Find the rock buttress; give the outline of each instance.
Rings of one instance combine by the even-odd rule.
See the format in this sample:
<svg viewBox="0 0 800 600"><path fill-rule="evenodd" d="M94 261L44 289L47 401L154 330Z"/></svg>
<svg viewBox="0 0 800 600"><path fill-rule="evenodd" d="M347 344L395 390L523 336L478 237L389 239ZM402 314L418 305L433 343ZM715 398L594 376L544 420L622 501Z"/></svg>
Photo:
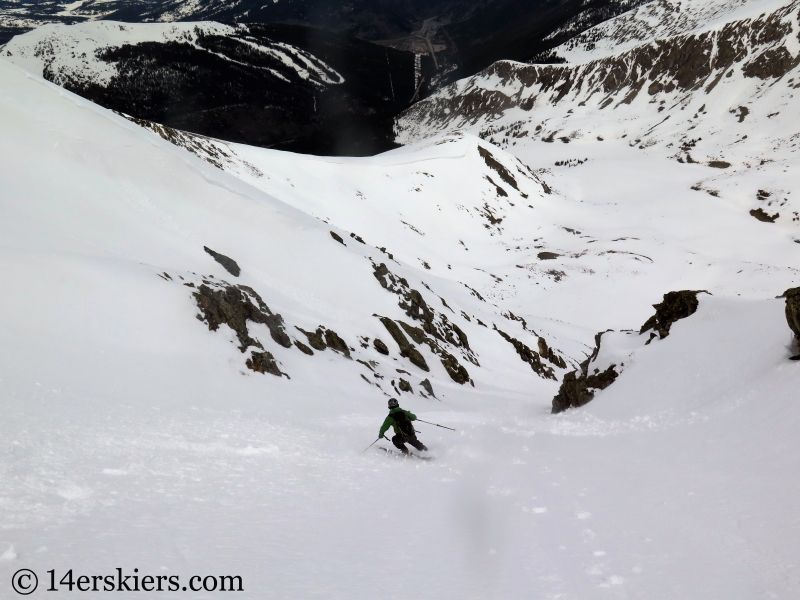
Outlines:
<svg viewBox="0 0 800 600"><path fill-rule="evenodd" d="M786 301L785 312L788 325L795 337L795 345L796 349L800 354L800 287L796 287L787 290L783 295Z"/></svg>
<svg viewBox="0 0 800 600"><path fill-rule="evenodd" d="M401 356L407 358L416 366L426 372L429 372L430 370L423 356L408 340L403 333L398 325L392 320L386 317L381 317L380 320L399 347Z"/></svg>
<svg viewBox="0 0 800 600"><path fill-rule="evenodd" d="M510 336L495 326L495 330L507 341L513 346L520 358L531 366L532 370L542 378L556 380L556 376L551 368L543 364L538 353L519 340Z"/></svg>
<svg viewBox="0 0 800 600"><path fill-rule="evenodd" d="M579 374L575 371L568 373L564 378L558 393L552 401L552 413L556 414L571 408L581 407L592 400L596 391L603 390L612 384L618 376L615 369L616 365L612 365L605 371L590 375Z"/></svg>
<svg viewBox="0 0 800 600"><path fill-rule="evenodd" d="M597 368L593 374L588 373L590 363L598 356L602 337L605 332L601 332L595 335L595 348L592 354L580 365L580 369L566 374L563 380L558 393L552 401L552 414L557 414L571 408L575 408L583 406L592 400L596 392L605 389L615 381L619 374L616 370L616 365L611 365L602 373Z"/></svg>
<svg viewBox="0 0 800 600"><path fill-rule="evenodd" d="M284 330L283 319L280 314L273 314L257 293L249 287L225 285L215 290L203 283L193 295L202 314L197 317L206 322L210 331L216 331L221 324L227 324L236 334L240 343L240 351L244 353L249 346L264 348L259 342L249 336L247 321L264 324L269 328L271 336L275 342L286 348L291 347L291 340ZM253 298L258 305L252 303Z"/></svg>
<svg viewBox="0 0 800 600"><path fill-rule="evenodd" d="M657 332L662 339L669 335L671 325L677 321L688 317L695 313L699 304L697 297L698 293L709 293L705 291L694 291L684 290L671 292L665 294L661 303L653 305L656 310L655 314L647 320L640 330L640 334L650 330Z"/></svg>
<svg viewBox="0 0 800 600"><path fill-rule="evenodd" d="M216 252L208 247L204 246L204 250L210 255L233 276L238 277L240 274L241 270L236 261L227 256Z"/></svg>
<svg viewBox="0 0 800 600"><path fill-rule="evenodd" d="M268 373L279 377L286 374L281 372L273 356L270 352L259 352L253 351L251 354L251 358L246 360L246 366L253 371L261 373Z"/></svg>

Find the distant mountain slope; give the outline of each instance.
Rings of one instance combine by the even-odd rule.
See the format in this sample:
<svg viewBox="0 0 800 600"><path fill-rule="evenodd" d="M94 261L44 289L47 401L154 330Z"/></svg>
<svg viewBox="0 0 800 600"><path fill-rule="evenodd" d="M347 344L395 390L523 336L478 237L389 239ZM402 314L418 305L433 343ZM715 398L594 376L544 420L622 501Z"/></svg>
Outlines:
<svg viewBox="0 0 800 600"><path fill-rule="evenodd" d="M401 143L411 143L456 131L472 133L507 150L532 167L547 167L563 176L563 185L586 202L625 206L617 218L663 194L667 186L675 198L687 196L705 210L710 203L722 206L783 241L780 256L800 260L800 162L800 124L793 109L800 80L800 47L798 43L800 3L791 0L738 2L733 5L686 0L658 4L659 10L670 9L681 19L646 19L654 4L645 6L602 25L597 35L599 49L574 50L569 43L555 50L565 58L578 51L578 63L531 65L501 61L478 75L453 84L409 109L397 120L396 129ZM773 271L775 264L764 254L739 271L748 287L761 272ZM564 271L578 266L583 252L593 253L595 244L554 259L553 268ZM624 183L604 174L602 166L618 159L628 163ZM721 225L711 217L701 227L715 228ZM645 24L634 34L629 26L633 22ZM710 268L719 268L718 261L701 261ZM625 44L620 52L607 52L616 44ZM686 263L697 269L700 261L689 258ZM644 163L662 167L643 170ZM631 38L644 39L631 47ZM708 289L705 284L686 288Z"/></svg>
<svg viewBox="0 0 800 600"><path fill-rule="evenodd" d="M379 39L409 34L417 22L425 18L455 11L461 14L468 13L471 2L460 0L287 0L280 1L240 0L233 2L214 0L195 0L188 2L181 0L86 0L73 2L66 0L45 3L38 0L0 0L0 44L5 43L12 35L29 30L49 22L72 23L101 18L115 21L140 22L200 21L209 20L230 22L298 24L337 31L344 31L365 39Z"/></svg>
<svg viewBox="0 0 800 600"><path fill-rule="evenodd" d="M215 0L197 0L190 2L179 0L147 0L143 2L120 2L104 17L109 19L136 22L159 21L188 21L211 20L230 22L265 23L288 23L305 25L337 31L344 31L365 39L380 39L409 33L416 23L425 18L449 12L469 3L464 0L295 0L283 1L241 0L234 2ZM103 0L87 0L86 5L103 5Z"/></svg>
<svg viewBox="0 0 800 600"><path fill-rule="evenodd" d="M447 33L454 41L458 49L460 69L455 75L462 76L471 75L499 60L526 61L541 54L599 23L623 13L650 0L496 0L488 3L467 19L455 22L447 27Z"/></svg>
<svg viewBox="0 0 800 600"><path fill-rule="evenodd" d="M70 24L84 21L88 16L73 14L68 7L72 4L66 0L51 2L43 2L39 0L0 0L0 47L16 35L19 35L48 23L57 23Z"/></svg>
<svg viewBox="0 0 800 600"><path fill-rule="evenodd" d="M215 23L131 24L98 21L69 26L49 25L13 39L0 54L38 74L108 108L196 133L249 144L329 154L369 154L391 147L391 118L410 101L414 91L414 64L412 55L364 42L352 37L291 25L223 25Z"/></svg>
<svg viewBox="0 0 800 600"><path fill-rule="evenodd" d="M449 71L444 80L449 81L455 77L472 74L500 59L524 60L549 49L596 24L636 7L647 0L432 0L356 0L352 2L307 0L272 3L250 0L230 3L205 0L189 3L176 0L128 4L104 18L126 21L144 21L211 20L245 22L277 22L300 23L334 30L347 31L365 39L378 40L408 36L426 18L435 18L440 26L431 39L446 49L444 62L459 67Z"/></svg>
<svg viewBox="0 0 800 600"><path fill-rule="evenodd" d="M788 3L781 0L707 0L703 2L680 3L669 0L659 0L650 2L615 19L599 25L572 38L557 50L556 56L571 63L577 63L587 60L594 60L630 49L644 42L711 30L724 26L728 23L756 18L761 15L776 11Z"/></svg>
<svg viewBox="0 0 800 600"><path fill-rule="evenodd" d="M687 164L698 163L713 167L708 176L694 185L696 190L727 199L733 206L765 222L775 222L794 230L800 222L800 199L793 196L798 176L796 155L800 128L793 106L800 79L799 2L795 0L759 0L724 2L663 0L616 18L555 49L554 53L575 63L536 65L499 62L475 77L462 80L410 108L397 121L398 139L405 143L453 129L467 129L523 157L539 143L569 144L578 153L622 143L644 153Z"/></svg>
<svg viewBox="0 0 800 600"><path fill-rule="evenodd" d="M434 83L448 82L459 76L470 75L500 59L525 60L544 52L592 26L641 4L646 0L301 0L270 2L251 0L228 2L212 0L84 0L70 3L63 0L47 4L22 0L22 4L8 0L0 0L0 45L13 36L50 21L69 23L98 18L127 22L216 21L234 23L288 23L348 33L362 39L387 41L390 45L402 38L415 39L413 34L425 19L435 20L437 25L430 38L439 49L442 72ZM418 51L427 52L423 46Z"/></svg>

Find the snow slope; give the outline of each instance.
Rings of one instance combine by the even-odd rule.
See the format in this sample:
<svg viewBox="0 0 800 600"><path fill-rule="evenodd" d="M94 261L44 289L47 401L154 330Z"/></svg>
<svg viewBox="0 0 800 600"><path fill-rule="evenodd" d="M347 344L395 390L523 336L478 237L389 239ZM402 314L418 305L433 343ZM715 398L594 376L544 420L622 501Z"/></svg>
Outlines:
<svg viewBox="0 0 800 600"><path fill-rule="evenodd" d="M507 151L466 133L438 133L419 143L369 159L320 159L230 144L143 123L150 131L0 59L0 268L9 291L0 298L0 396L4 417L0 422L0 581L24 567L39 573L112 574L117 567L155 575L241 574L246 598L709 598L794 597L800 584L795 562L798 549L796 364L787 360L791 338L777 294L798 281L794 226L756 221L722 191L717 197L690 188L718 171L629 146L627 141L505 144ZM664 291L708 288L697 313L673 325L670 337L644 345L647 336L616 333L626 370L582 410L549 415L558 380L567 371L547 359L539 337L571 368L591 351L597 330L639 329ZM244 365L258 346L245 348L228 325L210 332L193 296L201 285L218 290L224 282L249 286L282 321L291 342L311 343L296 327L334 331L346 342L351 359L329 348L312 355L281 345L266 324L247 322L248 331L288 377L254 372ZM459 429L454 433L420 424L420 435L436 459L425 463L360 452L375 438L390 394L422 418ZM401 354L378 315L417 326L411 299L422 298L439 335L461 329L470 346L452 337L434 343L466 369L475 386L455 381L431 346L418 342L427 372ZM204 252L203 245L237 260L242 272L236 278ZM494 327L537 353L539 374ZM373 338L387 342L388 357L373 349ZM430 380L436 399L421 394L423 378ZM774 171L753 169L755 174L768 184ZM396 391L403 377L414 393Z"/></svg>
<svg viewBox="0 0 800 600"><path fill-rule="evenodd" d="M610 151L608 145L581 145L577 151L560 143L507 147L525 162L469 134L445 134L374 158L357 160L305 157L211 140L153 127L185 147L240 178L307 213L361 236L367 243L388 249L397 259L445 282L465 284L502 310L523 316L540 315L586 327L591 334L583 342L592 347L594 331L642 325L664 293L679 289L706 289L715 294L756 298L773 297L798 281L799 238L795 225L781 227L756 221L746 211L746 202L732 208L727 200L691 189L719 171L708 166L667 161L621 144ZM496 159L516 178L517 191L483 161L481 149ZM769 188L767 171L757 185Z"/></svg>

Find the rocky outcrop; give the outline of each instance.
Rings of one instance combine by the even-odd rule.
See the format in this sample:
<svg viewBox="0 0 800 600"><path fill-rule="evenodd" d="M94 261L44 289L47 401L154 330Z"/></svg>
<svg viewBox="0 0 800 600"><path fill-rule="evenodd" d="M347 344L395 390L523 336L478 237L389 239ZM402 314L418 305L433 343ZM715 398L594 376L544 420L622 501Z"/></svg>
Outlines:
<svg viewBox="0 0 800 600"><path fill-rule="evenodd" d="M228 325L236 334L240 343L240 351L244 352L251 346L264 349L259 341L250 337L247 325L248 321L267 325L274 341L285 348L291 347L291 340L285 332L283 318L278 314L273 314L257 293L251 287L240 285L214 284L205 281L193 295L201 312L197 319L206 322L210 331L216 331L222 323Z"/></svg>
<svg viewBox="0 0 800 600"><path fill-rule="evenodd" d="M350 359L350 350L345 341L334 331L320 326L313 332L307 331L295 325L297 330L304 334L307 339L310 346L317 351L323 351L329 348L344 355ZM303 351L308 354L304 349L299 347L304 345L296 340L295 345Z"/></svg>
<svg viewBox="0 0 800 600"><path fill-rule="evenodd" d="M386 317L381 317L381 321L398 344L402 355L425 371L429 370L424 358L408 340L406 334L417 344L427 345L440 359L443 366L452 380L460 384L472 383L468 371L447 347L452 346L465 358L475 365L479 366L476 356L470 347L467 335L444 314L437 311L429 306L420 292L410 287L407 280L392 273L384 263L377 265L373 263L373 274L383 288L399 297L398 305L409 318L419 322L419 327L400 321L396 322Z"/></svg>
<svg viewBox="0 0 800 600"><path fill-rule="evenodd" d="M553 399L551 414L556 414L571 408L575 408L583 406L592 400L596 392L605 389L613 383L618 376L617 365L612 364L603 371L596 369L590 374L589 372L590 364L597 358L600 351L601 339L605 332L601 332L595 335L595 347L591 355L581 364L579 369L566 374L563 380L558 393Z"/></svg>
<svg viewBox="0 0 800 600"><path fill-rule="evenodd" d="M611 363L608 357L602 359L598 368L598 356L600 352L602 336L607 332L601 332L595 336L595 347L591 355L581 364L579 369L568 374L564 377L558 393L552 401L552 413L554 414L585 405L593 399L596 392L605 389L615 381L621 372L624 363L619 364ZM669 335L671 326L679 320L689 317L697 311L699 304L697 294L709 292L684 290L671 292L664 295L662 302L654 305L656 312L641 328L639 335L650 332L650 338L642 345L647 346L654 338L663 339ZM634 331L627 335L636 335Z"/></svg>
<svg viewBox="0 0 800 600"><path fill-rule="evenodd" d="M333 350L342 354L348 358L350 358L350 352L349 348L342 338L334 331L330 329L325 329L325 342L327 346Z"/></svg>
<svg viewBox="0 0 800 600"><path fill-rule="evenodd" d="M496 159L489 150L481 146L478 147L479 153L484 160L488 167L495 171L503 181L515 189L519 191L518 185L512 173L507 169L498 161Z"/></svg>
<svg viewBox="0 0 800 600"><path fill-rule="evenodd" d="M416 347L410 343L403 332L403 329L414 342L427 345L433 352L439 356L442 365L452 380L460 384L473 383L466 368L460 364L457 358L446 350L434 339L426 335L423 330L400 321L400 326L394 321L386 317L380 317L381 321L397 343L400 349L401 356L407 358L415 365L427 372L430 370L425 359Z"/></svg>
<svg viewBox="0 0 800 600"><path fill-rule="evenodd" d="M699 304L697 297L698 293L709 293L705 291L691 291L686 290L666 293L661 303L653 305L656 310L655 314L647 320L640 330L640 335L650 330L657 332L661 339L668 337L672 324L695 313ZM651 338L656 336L652 333Z"/></svg>
<svg viewBox="0 0 800 600"><path fill-rule="evenodd" d="M119 111L113 111L118 115L154 133L169 142L194 154L203 160L222 170L232 171L236 172L242 166L243 171L254 177L263 177L263 173L258 169L238 155L228 143L201 135L178 130L155 122L137 118Z"/></svg>
<svg viewBox="0 0 800 600"><path fill-rule="evenodd" d="M552 364L562 369L566 369L567 365L563 358L555 353L552 348L549 347L546 341L543 337L538 337L538 348L540 356L548 360Z"/></svg>
<svg viewBox="0 0 800 600"><path fill-rule="evenodd" d="M494 329L507 341L512 345L522 360L530 365L532 370L542 378L556 380L553 369L543 364L538 353L519 340L512 337L495 326Z"/></svg>
<svg viewBox="0 0 800 600"><path fill-rule="evenodd" d="M323 329L319 328L314 332L308 332L297 326L294 327L296 329L305 335L311 347L319 351L324 351L327 347L325 340L325 335Z"/></svg>
<svg viewBox="0 0 800 600"><path fill-rule="evenodd" d="M227 256L216 252L208 247L204 246L205 252L212 256L216 262L223 266L231 275L238 277L241 271L236 261Z"/></svg>
<svg viewBox="0 0 800 600"><path fill-rule="evenodd" d="M398 322L405 332L415 343L420 344L425 344L427 340L427 337L423 329L410 325L402 321L398 321Z"/></svg>
<svg viewBox="0 0 800 600"><path fill-rule="evenodd" d="M453 381L462 385L470 383L474 386L472 381L466 368L458 362L455 356L449 353L443 351L441 357L441 363L450 377Z"/></svg>
<svg viewBox="0 0 800 600"><path fill-rule="evenodd" d="M435 394L434 394L431 382L426 378L420 382L420 386L432 397L436 398Z"/></svg>
<svg viewBox="0 0 800 600"><path fill-rule="evenodd" d="M596 391L603 390L613 383L618 376L616 365L612 365L603 372L599 372L589 375L575 371L569 373L565 376L558 393L552 402L552 414L556 414L571 408L582 407L593 399Z"/></svg>
<svg viewBox="0 0 800 600"><path fill-rule="evenodd" d="M749 214L758 220L762 222L769 223L774 223L780 216L779 212L774 214L775 215L770 215L761 208L755 209L750 209Z"/></svg>
<svg viewBox="0 0 800 600"><path fill-rule="evenodd" d="M279 377L286 374L281 372L273 356L270 352L259 352L253 351L251 354L251 358L246 361L246 366L253 371L260 373L268 373Z"/></svg>
<svg viewBox="0 0 800 600"><path fill-rule="evenodd" d="M376 351L384 355L389 355L389 350L385 343L381 340L376 338L373 342L373 345Z"/></svg>
<svg viewBox="0 0 800 600"><path fill-rule="evenodd" d="M314 355L314 352L307 346L298 340L294 340L294 345L302 352L307 355L312 356Z"/></svg>
<svg viewBox="0 0 800 600"><path fill-rule="evenodd" d="M398 325L392 320L386 317L381 317L380 320L397 344L400 350L400 355L408 359L416 366L426 372L431 371L424 358L414 345L410 343L403 333Z"/></svg>
<svg viewBox="0 0 800 600"><path fill-rule="evenodd" d="M373 275L384 289L395 294L399 297L398 305L406 314L410 318L420 322L420 326L425 333L439 341L459 348L466 359L477 365L477 361L470 347L467 335L454 323L449 320L446 315L437 311L428 305L419 291L410 287L406 279L392 274L384 262L379 265L373 264Z"/></svg>
<svg viewBox="0 0 800 600"><path fill-rule="evenodd" d="M783 295L786 301L785 312L788 325L795 337L795 348L800 354L800 287L788 289Z"/></svg>

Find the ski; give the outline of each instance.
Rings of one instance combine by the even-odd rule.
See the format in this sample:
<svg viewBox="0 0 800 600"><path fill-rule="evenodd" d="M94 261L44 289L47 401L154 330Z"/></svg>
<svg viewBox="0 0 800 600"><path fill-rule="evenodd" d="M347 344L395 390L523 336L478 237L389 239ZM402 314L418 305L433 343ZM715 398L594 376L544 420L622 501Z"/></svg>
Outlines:
<svg viewBox="0 0 800 600"><path fill-rule="evenodd" d="M432 461L434 457L427 457L418 455L410 452L409 454L403 454L399 451L382 447L377 445L377 448L387 453L387 454L394 455L400 457L415 458L424 461Z"/></svg>

